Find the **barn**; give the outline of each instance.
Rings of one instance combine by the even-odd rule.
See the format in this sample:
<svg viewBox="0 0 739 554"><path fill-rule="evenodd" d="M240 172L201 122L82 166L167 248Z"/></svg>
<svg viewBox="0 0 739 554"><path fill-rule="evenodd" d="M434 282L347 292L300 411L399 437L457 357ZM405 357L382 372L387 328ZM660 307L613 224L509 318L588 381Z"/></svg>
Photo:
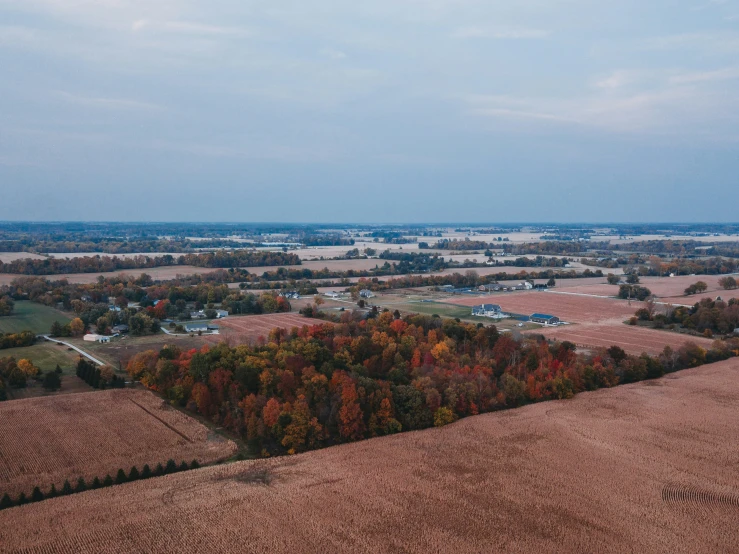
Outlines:
<svg viewBox="0 0 739 554"><path fill-rule="evenodd" d="M530 316L530 321L536 323L546 325L556 325L560 323L560 319L558 317L547 314L535 313Z"/></svg>

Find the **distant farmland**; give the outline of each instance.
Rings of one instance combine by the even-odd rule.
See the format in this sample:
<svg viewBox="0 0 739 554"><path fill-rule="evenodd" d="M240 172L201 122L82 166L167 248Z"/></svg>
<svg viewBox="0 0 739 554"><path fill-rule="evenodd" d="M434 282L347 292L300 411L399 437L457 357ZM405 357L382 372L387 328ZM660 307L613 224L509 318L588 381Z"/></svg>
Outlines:
<svg viewBox="0 0 739 554"><path fill-rule="evenodd" d="M739 358L653 380L579 395L573 399L527 406L519 409L468 418L446 427L370 440L295 456L218 466L79 494L0 511L0 551L50 554L128 552L410 552L542 552L681 552L739 552L739 469L736 463L739 453Z"/></svg>
<svg viewBox="0 0 739 554"><path fill-rule="evenodd" d="M23 492L28 496L35 485L47 490L54 483L58 490L66 479L73 483L80 477L91 480L97 477L102 480L107 474L114 476L119 468L127 472L135 465L140 469L147 463L153 468L171 458L179 462L197 460L202 464L229 457L237 449L232 442L210 437L207 428L169 406L149 391L115 390L0 402L0 495L7 493L13 496Z"/></svg>

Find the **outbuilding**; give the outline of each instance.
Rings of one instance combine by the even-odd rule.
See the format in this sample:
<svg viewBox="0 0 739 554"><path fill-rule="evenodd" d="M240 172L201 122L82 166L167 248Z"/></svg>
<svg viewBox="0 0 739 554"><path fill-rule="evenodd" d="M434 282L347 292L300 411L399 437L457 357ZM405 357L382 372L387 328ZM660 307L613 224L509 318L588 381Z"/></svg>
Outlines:
<svg viewBox="0 0 739 554"><path fill-rule="evenodd" d="M560 319L553 315L537 313L533 313L529 318L531 322L540 324L545 325L556 325L560 323Z"/></svg>

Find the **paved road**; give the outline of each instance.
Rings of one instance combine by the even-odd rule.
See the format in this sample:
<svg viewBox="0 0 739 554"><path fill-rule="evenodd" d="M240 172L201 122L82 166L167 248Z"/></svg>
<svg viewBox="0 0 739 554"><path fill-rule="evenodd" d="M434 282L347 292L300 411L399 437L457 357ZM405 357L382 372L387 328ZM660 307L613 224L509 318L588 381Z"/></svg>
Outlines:
<svg viewBox="0 0 739 554"><path fill-rule="evenodd" d="M78 352L78 353L87 358L96 364L101 366L106 365L104 362L96 358L74 345L64 341L54 339L47 335L39 335L39 337L49 341L62 344L67 346Z"/></svg>

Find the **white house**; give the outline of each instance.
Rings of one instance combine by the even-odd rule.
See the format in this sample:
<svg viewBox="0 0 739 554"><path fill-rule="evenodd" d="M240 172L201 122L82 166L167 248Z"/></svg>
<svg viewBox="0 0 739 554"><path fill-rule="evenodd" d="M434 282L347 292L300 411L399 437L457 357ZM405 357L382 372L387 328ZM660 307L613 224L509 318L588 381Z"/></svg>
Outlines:
<svg viewBox="0 0 739 554"><path fill-rule="evenodd" d="M223 318L228 316L229 314L230 313L226 310L220 309L216 310L217 318Z"/></svg>
<svg viewBox="0 0 739 554"><path fill-rule="evenodd" d="M363 289L359 291L359 296L363 298L369 298L373 297L373 293L368 289Z"/></svg>
<svg viewBox="0 0 739 554"><path fill-rule="evenodd" d="M472 315L477 316L497 318L502 318L502 310L500 305L494 304L480 304L472 307Z"/></svg>

